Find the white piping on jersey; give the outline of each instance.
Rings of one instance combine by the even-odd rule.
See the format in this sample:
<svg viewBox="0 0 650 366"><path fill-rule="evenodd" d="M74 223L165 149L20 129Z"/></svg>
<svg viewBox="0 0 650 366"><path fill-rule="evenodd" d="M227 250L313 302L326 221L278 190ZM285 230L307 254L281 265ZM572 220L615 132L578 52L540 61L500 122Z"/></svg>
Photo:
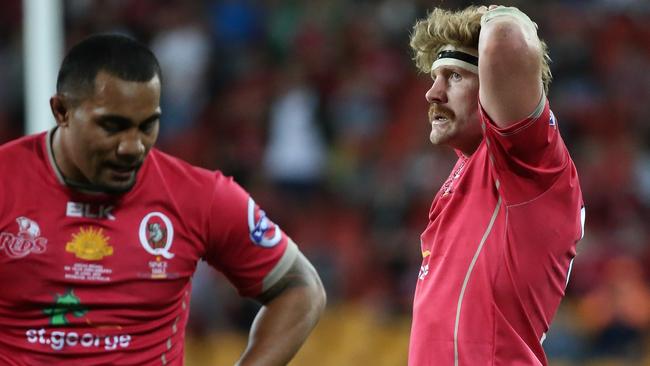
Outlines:
<svg viewBox="0 0 650 366"><path fill-rule="evenodd" d="M542 94L538 103L538 104L533 112L529 115L528 119L536 119L540 117L543 112L546 103L546 99L545 93L542 86Z"/></svg>
<svg viewBox="0 0 650 366"><path fill-rule="evenodd" d="M579 240L582 240L584 237L584 230L586 214L584 205L583 207L582 205L580 213L581 227L581 235ZM568 269L567 274L565 286L565 290L568 285L572 269L573 264L575 259L575 257L571 259Z"/></svg>
<svg viewBox="0 0 650 366"><path fill-rule="evenodd" d="M469 266L462 285L458 301L454 329L454 365L459 366L458 341L458 333L462 303L464 295L470 276L477 261L480 253L492 229L501 205L502 200L500 194L497 203L489 223L483 235L476 251Z"/></svg>
<svg viewBox="0 0 650 366"><path fill-rule="evenodd" d="M581 224L581 235L579 240L581 240L584 236L585 213L585 207L583 206L582 205L580 214ZM575 257L570 260L570 261L567 273L565 285L565 291L568 286L568 282L569 282L572 269L575 258ZM546 338L546 332L541 335L540 344L544 344L543 343Z"/></svg>
<svg viewBox="0 0 650 366"><path fill-rule="evenodd" d="M585 206L582 206L581 209L580 213L581 225L581 234L580 239L581 241L584 237L585 232L584 227L585 227L586 211Z"/></svg>
<svg viewBox="0 0 650 366"><path fill-rule="evenodd" d="M573 264L575 258L572 258L569 264L568 270L567 273L565 285L565 289L567 288L571 273Z"/></svg>

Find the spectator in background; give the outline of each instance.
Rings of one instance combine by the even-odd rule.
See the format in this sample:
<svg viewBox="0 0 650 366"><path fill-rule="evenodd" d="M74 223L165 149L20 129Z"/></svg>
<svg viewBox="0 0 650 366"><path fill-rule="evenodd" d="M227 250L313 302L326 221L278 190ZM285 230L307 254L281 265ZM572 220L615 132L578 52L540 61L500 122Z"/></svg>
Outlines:
<svg viewBox="0 0 650 366"><path fill-rule="evenodd" d="M429 214L429 223L421 238L422 263L415 293L409 359L410 365L548 364L541 344L564 293L577 243L583 234L584 208L576 170L557 128L557 123L546 98L550 77L546 45L537 37L537 25L515 7L468 7L456 12L435 8L427 18L416 23L411 41L418 69L432 76L433 82L425 97L429 105L430 139L433 144L449 146L457 152L458 160L449 177L436 195Z"/></svg>
<svg viewBox="0 0 650 366"><path fill-rule="evenodd" d="M161 126L161 138L166 141L193 128L199 113L202 109L207 95L207 81L205 77L212 54L211 45L211 40L203 26L193 14L194 6L192 2L176 2L162 8L157 19L163 31L157 33L151 42L152 51L156 54L165 73L165 80L163 85L161 106L165 113L163 122Z"/></svg>
<svg viewBox="0 0 650 366"><path fill-rule="evenodd" d="M318 123L317 116L319 101L316 93L306 80L299 65L290 63L280 79L281 83L277 96L271 105L269 124L269 138L264 156L264 164L267 176L274 183L287 195L294 195L299 197L310 196L320 185L324 175L326 160L326 149L325 140Z"/></svg>

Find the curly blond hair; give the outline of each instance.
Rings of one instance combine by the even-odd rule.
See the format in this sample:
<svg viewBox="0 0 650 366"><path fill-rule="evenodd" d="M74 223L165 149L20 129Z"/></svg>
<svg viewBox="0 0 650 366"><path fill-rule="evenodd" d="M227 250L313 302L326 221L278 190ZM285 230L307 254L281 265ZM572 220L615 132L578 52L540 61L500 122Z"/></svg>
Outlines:
<svg viewBox="0 0 650 366"><path fill-rule="evenodd" d="M481 27L480 23L482 14L478 10L478 6L470 6L458 11L452 11L439 8L435 8L425 19L418 20L414 26L410 41L410 46L414 53L413 58L418 69L422 72L427 74L431 72L431 67L436 58L438 53L443 46L448 45L478 49L479 34ZM541 77L544 87L545 93L548 94L548 89L552 77L549 64L551 60L548 53L548 48L545 42L540 40L542 51L542 73Z"/></svg>

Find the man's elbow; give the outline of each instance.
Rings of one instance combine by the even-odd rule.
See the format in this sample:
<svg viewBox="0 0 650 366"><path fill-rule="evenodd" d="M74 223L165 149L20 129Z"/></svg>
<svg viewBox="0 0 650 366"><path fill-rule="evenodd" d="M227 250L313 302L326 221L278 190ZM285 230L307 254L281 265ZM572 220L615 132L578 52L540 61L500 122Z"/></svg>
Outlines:
<svg viewBox="0 0 650 366"><path fill-rule="evenodd" d="M323 285L319 279L317 287L313 291L314 305L319 316L323 313L326 307L327 303L327 294Z"/></svg>
<svg viewBox="0 0 650 366"><path fill-rule="evenodd" d="M309 304L310 311L316 318L320 318L324 311L326 307L327 301L327 295L324 287L318 275L314 272L312 277L307 286L302 287L303 297L305 303Z"/></svg>
<svg viewBox="0 0 650 366"><path fill-rule="evenodd" d="M479 59L482 61L493 61L502 63L509 60L532 61L537 61L542 51L540 42L532 25L521 24L515 19L509 19L505 16L504 19L496 19L486 25L485 29L482 29L479 41Z"/></svg>

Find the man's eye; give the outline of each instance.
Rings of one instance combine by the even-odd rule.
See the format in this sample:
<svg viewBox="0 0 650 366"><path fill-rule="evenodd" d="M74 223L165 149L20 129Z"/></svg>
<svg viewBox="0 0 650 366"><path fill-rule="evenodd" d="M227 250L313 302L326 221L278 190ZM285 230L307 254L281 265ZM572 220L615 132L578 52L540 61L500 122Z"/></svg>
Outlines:
<svg viewBox="0 0 650 366"><path fill-rule="evenodd" d="M152 132L154 128L158 122L157 118L156 120L150 121L140 126L141 131L148 133Z"/></svg>
<svg viewBox="0 0 650 366"><path fill-rule="evenodd" d="M103 122L102 124L101 122L101 127L107 132L112 133L119 132L122 128L122 126L120 124L111 122Z"/></svg>
<svg viewBox="0 0 650 366"><path fill-rule="evenodd" d="M452 72L450 76L451 81L452 80L456 80L455 81L461 80L461 76L460 74L456 72Z"/></svg>

